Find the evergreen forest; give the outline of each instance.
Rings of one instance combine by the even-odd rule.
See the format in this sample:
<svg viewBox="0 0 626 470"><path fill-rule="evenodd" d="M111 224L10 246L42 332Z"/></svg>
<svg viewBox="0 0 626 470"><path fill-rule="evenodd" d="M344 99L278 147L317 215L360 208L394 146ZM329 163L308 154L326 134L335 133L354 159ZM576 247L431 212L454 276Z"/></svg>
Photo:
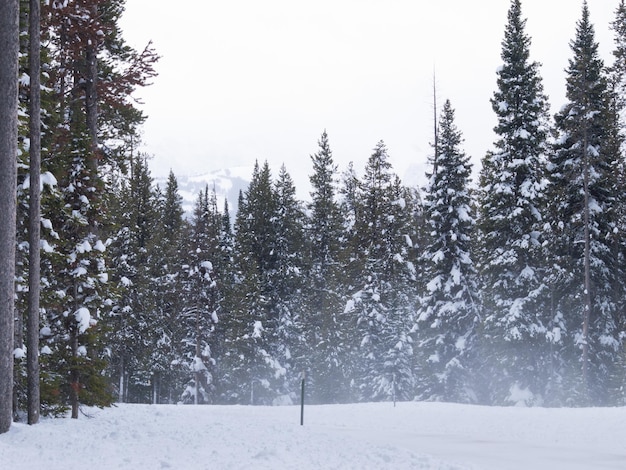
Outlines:
<svg viewBox="0 0 626 470"><path fill-rule="evenodd" d="M609 64L600 57L588 6L584 1L565 74L566 104L552 117L519 0L511 0L491 104L497 119L492 150L480 157L480 168L473 168L449 100L438 111L424 188L406 187L394 172L384 140L373 143L362 175L351 166L340 170L333 160L332 139L324 130L310 159L310 198L302 202L287 170L258 161L234 211L208 186L198 194L191 214L184 212L174 172L163 186L154 184L147 155L137 152L144 116L131 94L157 75L159 56L150 43L140 52L126 45L118 25L125 0L49 0L41 6L39 53L40 59L40 180L33 179L32 87L29 1L20 1L20 41L13 372L13 418L22 420L31 396L27 358L35 354L42 414L78 416L81 405L109 406L115 402L264 405L297 403L303 378L308 404L404 400L433 400L494 405L563 406L626 405L626 3L619 2L613 23L614 51ZM40 260L32 258L34 230L40 230ZM36 295L37 318L28 318ZM39 287L31 282L34 272L41 278ZM37 339L27 347L29 332Z"/></svg>

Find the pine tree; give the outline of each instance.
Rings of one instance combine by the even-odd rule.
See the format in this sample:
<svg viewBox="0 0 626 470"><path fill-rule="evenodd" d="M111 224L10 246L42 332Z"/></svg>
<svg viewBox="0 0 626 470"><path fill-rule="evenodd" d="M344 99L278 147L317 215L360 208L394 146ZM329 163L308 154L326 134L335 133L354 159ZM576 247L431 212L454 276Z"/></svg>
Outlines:
<svg viewBox="0 0 626 470"><path fill-rule="evenodd" d="M55 287L57 302L49 307L50 323L60 326L59 334L68 338L68 345L57 344L56 352L60 353L62 360L69 372L70 382L67 391L69 401L72 407L72 417L77 419L79 402L88 403L93 395L103 392L101 388L96 389L86 388L90 380L101 376L101 371L95 367L102 367L100 350L94 341L100 339L90 334L98 330L87 331L92 327L96 328L101 317L109 309L105 285L108 279L104 253L107 247L94 228L100 220L101 208L98 195L100 180L84 163L81 139L74 139L75 147L69 152L73 156L69 174L60 182L65 209L53 223L63 232L56 249L62 254L62 263L56 266ZM102 397L108 403L108 398Z"/></svg>
<svg viewBox="0 0 626 470"><path fill-rule="evenodd" d="M307 271L306 307L303 320L306 338L306 353L308 357L307 380L310 398L313 402L330 403L346 400L348 387L345 375L344 362L348 352L346 348L346 332L343 326L343 299L340 261L339 256L342 233L339 206L335 197L335 176L337 171L329 144L327 133L324 131L318 143L319 149L311 158L313 165L313 174L309 177L312 187L307 230L309 264Z"/></svg>
<svg viewBox="0 0 626 470"><path fill-rule="evenodd" d="M71 1L54 0L43 4L42 15L52 61L49 86L55 90L61 117L66 116L65 112L73 103L80 106L84 112L81 122L88 137L94 157L88 160L92 165L110 163L125 167L129 156L138 139L138 127L145 121L145 116L137 107L132 95L137 88L147 85L149 80L156 75L154 67L159 58L150 44L139 53L125 43L119 25L119 20L124 10L125 0L89 0Z"/></svg>
<svg viewBox="0 0 626 470"><path fill-rule="evenodd" d="M177 346L181 337L179 315L184 309L186 302L181 294L184 274L185 241L188 237L189 230L188 223L184 220L183 201L178 189L178 181L171 170L164 191L159 197L158 212L158 226L155 231L150 249L151 257L151 276L154 293L154 314L151 322L150 355L152 391L152 403L169 403L177 401L183 392L182 384L188 379L188 374L180 360L180 354Z"/></svg>
<svg viewBox="0 0 626 470"><path fill-rule="evenodd" d="M245 193L240 195L238 210L235 223L235 238L234 251L236 296L230 300L230 310L225 320L228 333L225 346L229 351L224 355L222 364L224 387L223 396L225 401L239 403L248 402L269 404L282 392L286 371L272 344L280 318L271 281L277 267L277 202L269 167L266 161L263 166L255 165L251 181ZM242 389L242 384L248 384L247 390Z"/></svg>
<svg viewBox="0 0 626 470"><path fill-rule="evenodd" d="M406 265L398 248L398 240L404 242L406 234L402 230L405 226L395 209L400 205L399 183L392 170L385 144L380 140L369 159L361 185L355 228L357 250L352 254L362 268L359 278L349 280L355 285L345 311L352 317L352 327L357 329L356 341L353 346L351 362L356 386L361 400L391 400L397 395L405 400L413 394L412 370L407 365L413 353L408 334L413 322L409 314L410 302L402 298Z"/></svg>
<svg viewBox="0 0 626 470"><path fill-rule="evenodd" d="M387 297L389 312L382 333L384 348L380 357L383 375L378 384L377 395L390 397L394 399L409 400L414 398L415 385L414 368L413 326L415 322L415 316L417 271L416 267L417 261L414 240L417 234L415 221L413 217L415 209L411 191L403 186L396 175L391 188L390 198L391 204L385 220L383 231L387 248L385 274L390 287Z"/></svg>
<svg viewBox="0 0 626 470"><path fill-rule="evenodd" d="M50 222L59 235L46 274L55 273L46 289L55 294L41 306L45 308L46 349L50 351L42 375L51 381L44 384L58 400L59 404L71 403L73 417L78 417L78 403L107 405L111 400L104 371L107 358L104 342L103 320L109 313L112 303L106 268L107 202L111 171L124 165L127 155L124 151L127 140L132 139L144 117L136 108L130 96L134 89L145 84L147 79L154 75L153 65L157 58L149 48L140 55L124 44L117 23L123 9L121 0L98 1L87 0L79 2L47 2L41 10L49 68L45 77L45 85L51 92L53 103L44 115L44 130L41 147L47 149L41 165L53 173L58 181L59 197L41 209L50 213ZM61 383L69 377L69 383Z"/></svg>
<svg viewBox="0 0 626 470"><path fill-rule="evenodd" d="M440 118L437 157L437 162L431 161L435 170L430 174L424 201L425 216L430 232L421 260L423 271L424 297L421 301L418 320L418 396L423 399L468 402L476 402L475 389L471 374L480 319L477 304L476 271L470 254L471 236L475 222L469 189L471 170L470 158L461 150L462 136L454 121L454 111L449 101L445 102Z"/></svg>
<svg viewBox="0 0 626 470"><path fill-rule="evenodd" d="M187 366L190 373L189 380L182 396L182 401L196 404L201 403L208 403L214 400L214 379L212 371L216 362L213 353L214 333L219 319L220 301L217 282L212 260L219 258L219 243L221 232L221 216L217 209L215 191L209 192L208 186L199 195L194 207L191 228L191 242L188 248L187 264L182 268L186 271L182 280L183 296L185 303L180 319L183 327L181 359Z"/></svg>
<svg viewBox="0 0 626 470"><path fill-rule="evenodd" d="M118 287L116 294L116 304L113 308L111 318L107 319L111 333L109 337L112 362L117 366L111 375L118 378L118 401L142 402L149 401L150 396L146 388L151 373L150 352L150 339L154 336L153 327L156 323L153 317L156 305L153 293L156 289L152 281L151 270L151 249L156 228L157 202L152 180L145 156L140 156L132 163L130 176L121 182L116 199L115 210L117 220L113 222L119 228L113 239L109 254L112 266L110 270L111 282Z"/></svg>
<svg viewBox="0 0 626 470"><path fill-rule="evenodd" d="M613 290L616 285L612 240L618 228L615 169L619 167L619 156L608 137L614 134L611 124L608 87L603 62L599 55L586 1L571 46L573 54L567 69L567 103L555 117L558 136L554 154L551 159L550 191L552 231L551 250L554 256L551 286L555 296L556 314L564 318L568 341L565 359L569 368L564 370L563 399L570 399L577 403L610 403L613 386L611 380L621 347L619 336L617 307Z"/></svg>
<svg viewBox="0 0 626 470"><path fill-rule="evenodd" d="M626 3L622 0L615 11L615 19L611 25L614 32L614 36L615 48L613 52L614 59L614 63L610 71L611 86L615 94L615 98L617 107L621 112L626 105Z"/></svg>
<svg viewBox="0 0 626 470"><path fill-rule="evenodd" d="M363 267L361 262L363 257L353 256L358 252L359 246L359 236L357 224L357 220L361 215L362 206L361 202L362 196L361 189L361 183L357 175L352 162L350 162L348 168L341 174L341 178L339 192L339 207L341 224L339 241L340 248L339 252L340 268L343 273L343 277L342 281L344 294L344 302L346 296L353 291L356 280L360 278Z"/></svg>
<svg viewBox="0 0 626 470"><path fill-rule="evenodd" d="M238 286L236 281L237 277L234 255L234 236L230 216L228 200L225 199L221 220L220 233L217 256L213 264L218 286L218 292L220 296L220 307L221 313L219 321L215 327L213 349L216 360L215 369L215 384L217 401L222 402L230 386L228 378L229 372L227 359L232 351L228 343L229 337L235 336L230 329L231 324L232 312L237 310L236 302Z"/></svg>
<svg viewBox="0 0 626 470"><path fill-rule="evenodd" d="M616 206L616 218L618 226L613 238L615 267L615 272L613 277L617 283L613 290L616 304L618 305L617 312L624 312L626 307L624 292L626 291L626 286L622 280L625 278L626 254L626 241L622 234L626 233L626 170L626 162L624 157L626 153L626 138L624 131L626 124L624 113L626 106L626 3L622 0L615 11L615 19L611 26L615 35L614 63L610 70L610 86L611 96L609 104L609 114L611 134L608 140L613 152L620 154L618 168L613 169L617 176L617 186L615 196L618 200ZM625 336L626 328L626 315L621 313L617 319L618 327L623 342ZM626 391L622 385L621 390L623 404L626 395ZM622 365L626 360L626 354L622 354ZM618 381L624 382L623 373ZM615 369L626 370L624 366Z"/></svg>
<svg viewBox="0 0 626 470"><path fill-rule="evenodd" d="M272 341L274 345L272 354L286 370L285 381L279 391L280 396L285 397L290 395L295 397L300 382L301 374L305 369L306 363L300 352L304 347L303 326L303 316L305 312L303 298L304 279L303 275L304 267L307 262L304 253L304 214L300 203L296 197L296 189L291 177L283 164L275 184L276 204L276 265L269 278L275 300L273 302L276 313L276 329Z"/></svg>
<svg viewBox="0 0 626 470"><path fill-rule="evenodd" d="M547 288L544 278L544 257L542 251L543 209L545 202L548 121L547 116L548 106L539 73L539 63L529 61L530 39L525 32L526 21L522 17L520 0L511 0L501 57L504 63L497 73L498 89L490 102L497 117L495 151L489 152L483 159L480 180L479 218L481 280L486 328L486 359L494 361L489 367L490 401L505 403L512 388L528 389L539 403L548 385L549 358L552 342L547 338L557 338L552 330L555 326L546 313Z"/></svg>

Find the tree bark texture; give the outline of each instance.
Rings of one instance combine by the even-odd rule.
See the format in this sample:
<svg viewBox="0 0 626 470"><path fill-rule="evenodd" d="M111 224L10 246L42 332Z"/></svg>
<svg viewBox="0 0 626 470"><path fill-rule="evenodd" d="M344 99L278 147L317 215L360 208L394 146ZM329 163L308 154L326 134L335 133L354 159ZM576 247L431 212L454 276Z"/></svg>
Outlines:
<svg viewBox="0 0 626 470"><path fill-rule="evenodd" d="M30 158L29 221L29 283L27 333L27 366L28 424L35 424L39 421L40 409L40 377L39 354L39 335L40 323L39 319L40 301L40 196L41 133L40 64L40 0L30 0L29 33L29 62L30 84L29 119Z"/></svg>
<svg viewBox="0 0 626 470"><path fill-rule="evenodd" d="M0 0L0 433L9 431L12 420L13 374L14 298L16 207L17 138L18 80L19 25L19 0Z"/></svg>
<svg viewBox="0 0 626 470"><path fill-rule="evenodd" d="M89 39L85 51L86 68L85 95L86 122L90 139L91 150L91 154L87 162L90 169L97 173L98 165L98 95L97 91L98 81L98 39L96 34L94 37ZM96 1L91 8L92 17L95 21L98 17L98 5Z"/></svg>

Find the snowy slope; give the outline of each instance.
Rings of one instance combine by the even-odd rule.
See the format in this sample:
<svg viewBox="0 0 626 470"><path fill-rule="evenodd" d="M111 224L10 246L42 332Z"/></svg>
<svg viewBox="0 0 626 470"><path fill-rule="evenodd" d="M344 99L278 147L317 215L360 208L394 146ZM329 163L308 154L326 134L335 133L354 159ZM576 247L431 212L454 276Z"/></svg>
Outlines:
<svg viewBox="0 0 626 470"><path fill-rule="evenodd" d="M103 410L89 408L79 420L47 419L35 426L14 424L8 434L0 435L0 468L9 469L215 469L407 469L579 470L626 469L626 408L559 409L482 407L436 403L401 403L395 408L388 403L354 405L312 406L305 407L305 426L299 426L299 407L125 405Z"/></svg>

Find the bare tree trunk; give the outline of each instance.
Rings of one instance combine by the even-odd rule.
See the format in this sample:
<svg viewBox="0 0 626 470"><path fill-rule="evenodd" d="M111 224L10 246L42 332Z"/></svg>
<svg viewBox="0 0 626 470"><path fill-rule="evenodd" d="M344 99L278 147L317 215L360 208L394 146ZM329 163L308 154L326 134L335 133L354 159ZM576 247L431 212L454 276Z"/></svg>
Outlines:
<svg viewBox="0 0 626 470"><path fill-rule="evenodd" d="M153 384L152 395L152 404L159 404L160 389L161 377L159 372L155 372L153 375L152 384Z"/></svg>
<svg viewBox="0 0 626 470"><path fill-rule="evenodd" d="M96 85L97 87L97 53L94 45L87 47L86 51L87 73L88 76L85 84L86 94L85 100L86 106L86 122L90 139L91 150L91 154L88 160L88 164L91 169L97 169L97 149L98 145L97 126L98 110Z"/></svg>
<svg viewBox="0 0 626 470"><path fill-rule="evenodd" d="M20 422L20 413L19 415L20 408L23 409L23 404L20 404L20 397L17 385L21 379L21 375L23 371L21 367L15 367L23 361L23 356L18 359L14 355L13 370L14 383L13 392L13 422ZM24 331L24 322L25 316L17 312L14 304L14 329L13 350L19 349L23 350L25 346Z"/></svg>
<svg viewBox="0 0 626 470"><path fill-rule="evenodd" d="M90 40L86 47L85 55L86 63L85 103L87 129L90 136L91 154L87 160L88 167L95 172L98 167L98 98L97 94L98 72L98 65L97 61L98 45L96 40ZM95 22L98 16L98 7L96 2L92 7L92 16Z"/></svg>
<svg viewBox="0 0 626 470"><path fill-rule="evenodd" d="M438 164L439 148L439 139L438 118L437 102L436 83L436 79L435 72L433 69L433 113L434 137L433 146L434 150L433 171L433 176L437 175Z"/></svg>
<svg viewBox="0 0 626 470"><path fill-rule="evenodd" d="M28 424L35 424L39 421L40 409L40 381L39 348L40 272L40 167L41 163L40 72L40 5L39 0L30 0L29 35L29 56L30 90L29 117L30 159L29 219L29 282L27 336Z"/></svg>
<svg viewBox="0 0 626 470"><path fill-rule="evenodd" d="M72 360L75 361L70 370L70 394L71 416L72 419L78 419L79 413L79 391L80 387L79 378L79 374L77 362L78 354L78 326L73 325L70 332L71 354Z"/></svg>
<svg viewBox="0 0 626 470"><path fill-rule="evenodd" d="M588 379L589 359L589 325L592 306L591 297L590 250L591 250L590 230L589 185L589 153L587 147L587 132L585 127L584 133L583 146L583 161L584 166L583 170L584 198L584 294L584 307L582 331L582 368L583 390L585 394L585 399L588 399L589 383Z"/></svg>
<svg viewBox="0 0 626 470"><path fill-rule="evenodd" d="M200 316L200 309L196 307L195 315L196 325L196 346L195 344L196 352L196 359L198 362L201 358L201 352L200 343L201 339ZM200 379L200 373L199 366L196 361L195 365L195 391L194 404L198 405L199 401Z"/></svg>
<svg viewBox="0 0 626 470"><path fill-rule="evenodd" d="M3 0L0 4L0 222L0 296L0 434L8 431L12 421L13 381L14 294L16 218L17 133L18 85L19 19L19 0Z"/></svg>
<svg viewBox="0 0 626 470"><path fill-rule="evenodd" d="M118 400L121 404L125 402L125 367L124 356L123 353L120 357L120 366L118 392Z"/></svg>

